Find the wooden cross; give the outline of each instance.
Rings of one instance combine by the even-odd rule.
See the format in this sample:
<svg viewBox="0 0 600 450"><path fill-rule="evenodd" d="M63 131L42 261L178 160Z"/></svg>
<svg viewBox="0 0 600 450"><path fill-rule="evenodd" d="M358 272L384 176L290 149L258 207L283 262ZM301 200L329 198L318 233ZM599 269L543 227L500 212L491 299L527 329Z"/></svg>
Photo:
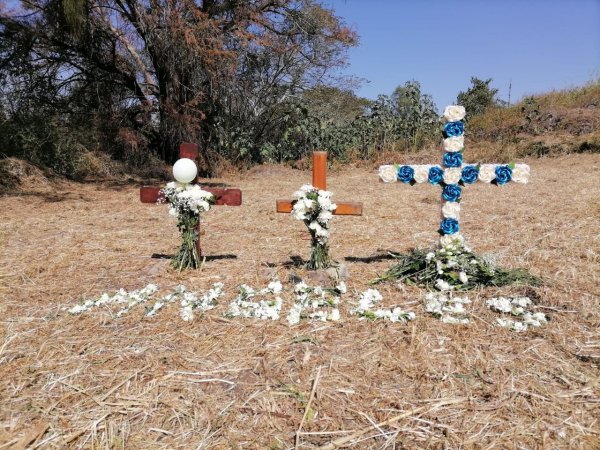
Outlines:
<svg viewBox="0 0 600 450"><path fill-rule="evenodd" d="M460 204L463 188L479 180L488 183L503 185L511 181L521 183L527 183L530 171L529 165L523 164L483 164L473 165L463 163L464 123L460 120L453 122L448 122L444 128L444 146L445 152L441 166L435 165L390 165L380 166L379 173L381 180L387 183L397 181L412 185L416 183L428 183L442 187L442 216L439 230L442 247L448 244L455 239L463 240L459 232Z"/></svg>
<svg viewBox="0 0 600 450"><path fill-rule="evenodd" d="M313 154L312 181L313 186L321 190L326 190L327 156L327 152L323 151L315 151ZM333 213L335 215L362 215L362 203L352 202L340 202L334 201L337 206ZM276 210L280 213L290 213L293 208L293 202L286 200L276 200Z"/></svg>
<svg viewBox="0 0 600 450"><path fill-rule="evenodd" d="M241 206L242 201L242 193L240 189L234 188L217 188L203 187L202 189L212 193L216 199L215 205ZM140 187L140 199L142 203L151 203L155 204L160 200L164 200L164 196L161 191L161 187L147 186ZM197 144L189 143L180 144L179 158L188 158L197 163L197 159L199 154ZM198 229L197 252L200 257L202 254L200 239L200 222L198 222ZM197 177L193 182L197 182Z"/></svg>

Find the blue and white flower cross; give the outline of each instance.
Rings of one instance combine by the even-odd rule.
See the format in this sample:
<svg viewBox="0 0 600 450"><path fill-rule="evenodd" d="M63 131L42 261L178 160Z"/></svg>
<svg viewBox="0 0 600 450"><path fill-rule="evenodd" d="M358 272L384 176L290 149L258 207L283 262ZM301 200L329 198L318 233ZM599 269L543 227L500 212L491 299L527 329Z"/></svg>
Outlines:
<svg viewBox="0 0 600 450"><path fill-rule="evenodd" d="M456 105L446 106L444 113L443 143L445 152L443 157L442 166L436 165L384 165L379 167L379 175L381 180L386 183L398 181L411 185L428 182L433 185L439 185L442 189L442 201L441 220L439 232L441 236L440 242L443 247L457 240L463 242L460 232L459 220L460 216L460 204L463 188L477 181L496 184L501 186L511 181L519 183L527 183L530 175L530 167L525 164L465 164L463 160L464 138L464 127L465 107Z"/></svg>

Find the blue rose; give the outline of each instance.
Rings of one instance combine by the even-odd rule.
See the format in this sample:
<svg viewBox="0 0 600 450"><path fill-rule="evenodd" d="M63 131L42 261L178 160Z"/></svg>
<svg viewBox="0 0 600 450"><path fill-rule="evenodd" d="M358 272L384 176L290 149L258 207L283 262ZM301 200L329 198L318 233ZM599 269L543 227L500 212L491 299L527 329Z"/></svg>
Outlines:
<svg viewBox="0 0 600 450"><path fill-rule="evenodd" d="M441 183L443 179L444 170L439 167L435 166L434 166L429 169L428 179L429 183L433 184L434 185Z"/></svg>
<svg viewBox="0 0 600 450"><path fill-rule="evenodd" d="M454 202L459 200L461 196L462 190L459 185L451 184L444 186L442 194L443 199L450 202Z"/></svg>
<svg viewBox="0 0 600 450"><path fill-rule="evenodd" d="M465 184L471 184L478 180L479 169L476 166L470 165L468 165L463 168L461 177L461 181Z"/></svg>
<svg viewBox="0 0 600 450"><path fill-rule="evenodd" d="M443 234L447 235L448 234L454 234L458 232L459 230L459 222L455 219L449 218L447 218L441 221L440 230Z"/></svg>
<svg viewBox="0 0 600 450"><path fill-rule="evenodd" d="M414 174L414 169L410 166L403 165L405 166L400 166L397 171L398 176L398 180L403 182L405 183L409 183L413 180Z"/></svg>
<svg viewBox="0 0 600 450"><path fill-rule="evenodd" d="M499 185L503 185L511 181L512 177L512 169L507 165L498 165L495 170L495 174L496 176L495 182Z"/></svg>
<svg viewBox="0 0 600 450"><path fill-rule="evenodd" d="M457 122L449 122L444 125L444 134L448 137L460 136L464 134L464 126L463 122L459 121L455 121Z"/></svg>
<svg viewBox="0 0 600 450"><path fill-rule="evenodd" d="M446 152L443 157L443 162L444 166L449 167L460 167L462 164L463 158L462 153L458 152Z"/></svg>

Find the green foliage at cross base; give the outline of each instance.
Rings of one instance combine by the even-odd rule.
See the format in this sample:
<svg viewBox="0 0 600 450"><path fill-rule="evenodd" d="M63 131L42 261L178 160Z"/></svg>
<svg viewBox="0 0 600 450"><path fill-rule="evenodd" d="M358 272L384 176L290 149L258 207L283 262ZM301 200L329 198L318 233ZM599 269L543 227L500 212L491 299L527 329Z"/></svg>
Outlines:
<svg viewBox="0 0 600 450"><path fill-rule="evenodd" d="M373 280L370 284L375 284L387 281L393 281L416 285L427 288L433 288L439 279L453 286L455 290L464 291L484 287L494 287L514 285L541 286L541 279L522 268L512 269L497 267L490 261L469 251L463 251L455 257L456 265L450 269L445 268L441 275L435 262L428 258L428 254L438 253L441 251L414 249L410 252L405 254L393 254L398 263L393 266L383 275ZM464 284L460 279L460 272L464 272L469 280Z"/></svg>

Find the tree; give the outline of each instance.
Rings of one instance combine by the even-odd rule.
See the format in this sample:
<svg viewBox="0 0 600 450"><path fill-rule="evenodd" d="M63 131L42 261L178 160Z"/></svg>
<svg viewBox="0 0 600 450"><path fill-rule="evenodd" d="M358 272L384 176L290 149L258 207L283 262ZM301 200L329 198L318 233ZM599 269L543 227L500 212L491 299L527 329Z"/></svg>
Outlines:
<svg viewBox="0 0 600 450"><path fill-rule="evenodd" d="M310 114L330 123L337 124L343 124L351 122L359 116L364 114L371 102L365 98L359 97L349 89L344 89L334 86L326 86L320 85L303 93L302 98L305 103Z"/></svg>
<svg viewBox="0 0 600 450"><path fill-rule="evenodd" d="M497 101L496 97L498 93L498 89L490 87L492 79L482 80L475 77L471 77L471 87L465 92L460 92L457 97L457 104L464 106L466 110L466 119L483 113L490 107L496 105Z"/></svg>
<svg viewBox="0 0 600 450"><path fill-rule="evenodd" d="M405 86L398 86L394 91L391 99L393 106L395 115L398 121L398 133L401 138L407 141L414 146L420 146L426 138L430 137L433 133L437 132L438 116L435 104L431 96L421 92L421 87L418 81L413 80L405 83Z"/></svg>
<svg viewBox="0 0 600 450"><path fill-rule="evenodd" d="M52 101L71 99L74 91L90 93L91 106L99 110L127 112L127 127L155 141L164 159L175 159L179 143L185 140L199 142L209 165L212 151L232 159L241 158L259 159L261 143L276 131L285 116L285 105L316 84L328 83L331 70L344 63L346 49L356 43L356 35L330 10L311 0L22 0L24 15L0 11L0 41L7 43L0 48L0 71L19 77L19 68L33 65L40 77L54 86ZM26 92L31 79L25 83L15 82L11 88Z"/></svg>

